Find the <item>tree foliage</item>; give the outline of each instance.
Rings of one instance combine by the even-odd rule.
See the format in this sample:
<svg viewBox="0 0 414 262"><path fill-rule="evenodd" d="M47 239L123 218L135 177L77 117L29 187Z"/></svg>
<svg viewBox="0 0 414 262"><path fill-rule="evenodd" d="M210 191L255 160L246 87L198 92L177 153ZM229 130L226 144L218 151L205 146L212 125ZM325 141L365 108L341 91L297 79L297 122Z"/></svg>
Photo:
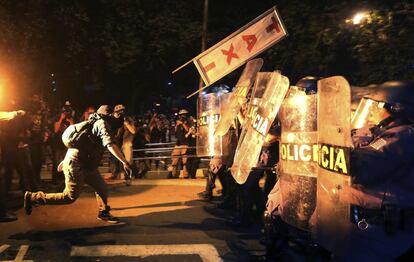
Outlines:
<svg viewBox="0 0 414 262"><path fill-rule="evenodd" d="M334 75L344 75L354 85L365 85L395 79L412 79L414 75L414 45L412 36L414 32L414 5L408 1L356 1L310 1L303 1L288 0L279 2L280 11L290 36L274 47L266 54L269 60L273 62L276 68L282 69L291 79L296 80L307 75L329 76ZM366 11L370 17L360 25L354 25L348 20L359 11Z"/></svg>
<svg viewBox="0 0 414 262"><path fill-rule="evenodd" d="M12 76L15 86L31 92L50 91L50 73L56 74L58 92L51 97L94 99L96 103L120 101L133 105L142 97L149 97L144 102L159 98L159 94L173 96L179 93L188 93L196 88L198 76L194 73L175 77L174 90L165 86L171 79L170 71L200 53L203 0L168 0L160 1L138 0L76 0L70 1L48 0L24 0L16 1L0 0L0 74ZM305 0L219 1L209 0L208 46L211 46L276 4L290 36L263 54L266 70L281 69L293 82L306 75L344 75L352 84L363 85L393 79L412 79L414 59L414 4L410 1L375 1L327 0L317 1ZM369 11L369 19L360 26L345 22L358 11ZM234 74L222 80L232 82L238 76Z"/></svg>

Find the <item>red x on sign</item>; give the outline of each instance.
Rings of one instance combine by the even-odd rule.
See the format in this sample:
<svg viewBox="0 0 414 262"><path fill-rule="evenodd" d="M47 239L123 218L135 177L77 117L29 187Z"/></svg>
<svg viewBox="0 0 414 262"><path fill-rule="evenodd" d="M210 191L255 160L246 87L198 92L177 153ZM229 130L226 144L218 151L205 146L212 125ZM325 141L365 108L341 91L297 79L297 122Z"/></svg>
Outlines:
<svg viewBox="0 0 414 262"><path fill-rule="evenodd" d="M231 63L232 58L236 58L237 59L239 58L237 54L235 53L234 52L234 48L232 43L229 50L221 50L223 54L227 56L226 60L228 65L232 64Z"/></svg>

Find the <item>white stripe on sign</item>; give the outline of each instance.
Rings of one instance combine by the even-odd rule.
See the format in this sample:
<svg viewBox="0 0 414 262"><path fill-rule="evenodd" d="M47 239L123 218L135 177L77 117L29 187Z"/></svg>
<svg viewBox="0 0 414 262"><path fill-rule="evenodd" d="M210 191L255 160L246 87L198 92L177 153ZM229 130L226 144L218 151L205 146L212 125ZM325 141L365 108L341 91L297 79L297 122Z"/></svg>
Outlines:
<svg viewBox="0 0 414 262"><path fill-rule="evenodd" d="M140 257L145 257L157 255L192 255L194 254L199 255L204 262L215 262L222 261L215 247L209 244L198 244L186 245L181 245L111 245L89 246L82 247L78 246L73 246L71 252L71 256L90 257L110 257L117 256Z"/></svg>

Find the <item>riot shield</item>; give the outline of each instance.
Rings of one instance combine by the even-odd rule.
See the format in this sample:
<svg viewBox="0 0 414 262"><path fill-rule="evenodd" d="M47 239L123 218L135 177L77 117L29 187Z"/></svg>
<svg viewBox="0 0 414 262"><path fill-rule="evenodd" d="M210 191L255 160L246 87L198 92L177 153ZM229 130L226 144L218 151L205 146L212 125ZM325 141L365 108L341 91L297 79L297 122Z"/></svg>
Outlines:
<svg viewBox="0 0 414 262"><path fill-rule="evenodd" d="M222 138L214 135L217 124L220 118L220 114L222 105L227 103L229 97L231 93L212 93L203 95L199 98L198 102L197 133L197 137L196 141L197 145L197 156L202 157L211 156L221 156L223 153L223 147Z"/></svg>
<svg viewBox="0 0 414 262"><path fill-rule="evenodd" d="M350 124L351 118L351 93L349 83L342 77L337 76L323 79L318 82L318 145L319 149L318 166L317 193L316 222L316 240L327 249L332 252L339 249L341 245L352 226L350 218L350 204L348 198L348 193L351 183L349 160L350 147L352 145Z"/></svg>
<svg viewBox="0 0 414 262"><path fill-rule="evenodd" d="M367 98L362 98L355 112L352 117L351 126L352 129L359 129L368 126L372 126L378 124L383 118L383 114L386 109L384 108L385 104L384 102L380 102Z"/></svg>
<svg viewBox="0 0 414 262"><path fill-rule="evenodd" d="M237 148L241 148L244 140L245 135L246 135L249 128L244 128L250 126L256 115L259 107L259 104L267 87L268 87L266 83L267 79L262 79L263 83L259 84L255 84L253 88L247 105L245 108L246 109L244 113L244 121L242 124L242 130L239 137ZM257 77L255 78L258 78L258 74Z"/></svg>
<svg viewBox="0 0 414 262"><path fill-rule="evenodd" d="M283 208L280 212L281 218L287 223L297 228L309 231L309 220L314 212L316 205L316 194L318 165L317 124L317 95L307 95L303 92L287 98L284 100L279 113L279 117L281 124L281 138L279 148L279 178L282 203Z"/></svg>
<svg viewBox="0 0 414 262"><path fill-rule="evenodd" d="M263 59L257 58L259 59L254 59L248 62L245 67L242 74L237 83L229 99L228 103L222 106L221 115L215 134L219 136L226 134L240 109L243 103L245 103L246 97L249 92L251 87L253 84L257 74L260 70L263 65Z"/></svg>
<svg viewBox="0 0 414 262"><path fill-rule="evenodd" d="M255 167L258 161L262 147L268 132L277 114L289 87L289 81L287 77L283 76L278 72L258 72L253 92L243 128L236 151L232 167L231 172L237 183L242 184L246 181L252 167Z"/></svg>

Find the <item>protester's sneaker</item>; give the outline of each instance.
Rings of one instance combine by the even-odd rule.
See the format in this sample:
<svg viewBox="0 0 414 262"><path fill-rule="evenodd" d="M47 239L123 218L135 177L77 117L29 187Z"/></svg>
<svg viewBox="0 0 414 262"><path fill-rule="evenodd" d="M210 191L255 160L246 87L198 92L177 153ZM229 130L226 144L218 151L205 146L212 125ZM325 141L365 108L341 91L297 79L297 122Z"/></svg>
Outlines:
<svg viewBox="0 0 414 262"><path fill-rule="evenodd" d="M132 182L132 180L130 179L125 179L125 185L127 186L131 186Z"/></svg>
<svg viewBox="0 0 414 262"><path fill-rule="evenodd" d="M108 211L100 211L98 214L98 219L109 223L114 224L120 223L120 220L116 217L112 216L110 212Z"/></svg>
<svg viewBox="0 0 414 262"><path fill-rule="evenodd" d="M10 222L18 220L16 219L18 218L14 215L9 213L5 213L5 214L0 215L0 223L5 222Z"/></svg>
<svg viewBox="0 0 414 262"><path fill-rule="evenodd" d="M26 214L29 215L32 213L32 201L31 199L32 193L28 191L26 191L24 195L24 209Z"/></svg>

